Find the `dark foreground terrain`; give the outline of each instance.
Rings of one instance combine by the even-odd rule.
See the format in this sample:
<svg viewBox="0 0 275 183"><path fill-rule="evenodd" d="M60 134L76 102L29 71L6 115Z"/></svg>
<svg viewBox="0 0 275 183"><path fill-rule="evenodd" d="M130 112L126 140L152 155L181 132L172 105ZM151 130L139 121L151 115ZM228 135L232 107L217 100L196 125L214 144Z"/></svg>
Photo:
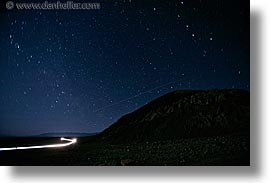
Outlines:
<svg viewBox="0 0 275 183"><path fill-rule="evenodd" d="M78 139L78 143L71 146L59 149L27 150L8 152L0 152L0 165L250 165L249 139L250 129L250 94L246 90L229 90L181 90L172 92L158 98L137 110L124 116L100 133L91 137L82 137ZM59 142L59 138L48 138L0 138L0 147L6 147L36 145L40 145Z"/></svg>
<svg viewBox="0 0 275 183"><path fill-rule="evenodd" d="M150 165L232 165L249 165L249 137L243 136L220 136L218 137L210 137L191 139L180 140L138 143L136 144L126 144L116 145L97 143L90 143L93 138L79 138L77 144L67 147L56 149L24 150L0 152L0 165ZM4 139L2 138L0 142L1 146L9 147L8 144L34 145L29 142L35 142L35 144L43 144L60 142L58 138L9 138Z"/></svg>

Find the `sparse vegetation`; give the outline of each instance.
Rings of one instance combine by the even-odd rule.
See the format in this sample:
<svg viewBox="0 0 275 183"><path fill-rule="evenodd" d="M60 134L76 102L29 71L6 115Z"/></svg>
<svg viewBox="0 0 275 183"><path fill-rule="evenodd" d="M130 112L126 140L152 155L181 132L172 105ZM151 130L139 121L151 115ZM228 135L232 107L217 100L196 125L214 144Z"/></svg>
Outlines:
<svg viewBox="0 0 275 183"><path fill-rule="evenodd" d="M170 93L155 100L134 112L123 117L100 134L90 137L84 137L78 138L78 143L69 147L58 149L27 150L23 151L0 152L0 165L115 165L120 165L124 166L131 165L250 165L249 122L249 92L238 90L211 90L209 91L178 91ZM1 138L0 145L5 147L17 145L23 145L43 144L51 142L56 142L57 138Z"/></svg>

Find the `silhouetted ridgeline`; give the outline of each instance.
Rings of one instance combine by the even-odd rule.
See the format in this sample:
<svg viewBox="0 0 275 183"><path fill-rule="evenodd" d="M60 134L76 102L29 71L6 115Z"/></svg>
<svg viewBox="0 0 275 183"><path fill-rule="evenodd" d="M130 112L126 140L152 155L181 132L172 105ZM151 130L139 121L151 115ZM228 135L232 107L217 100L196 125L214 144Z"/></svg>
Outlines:
<svg viewBox="0 0 275 183"><path fill-rule="evenodd" d="M51 133L44 133L37 136L38 137L80 137L93 136L99 133L86 133L70 132L53 132Z"/></svg>
<svg viewBox="0 0 275 183"><path fill-rule="evenodd" d="M227 135L249 135L250 109L250 94L248 91L240 90L229 90L210 90L202 91L182 90L169 93L153 101L139 109L131 113L124 116L115 123L98 135L100 139L112 142L124 143L131 142L139 142L165 140L210 136Z"/></svg>

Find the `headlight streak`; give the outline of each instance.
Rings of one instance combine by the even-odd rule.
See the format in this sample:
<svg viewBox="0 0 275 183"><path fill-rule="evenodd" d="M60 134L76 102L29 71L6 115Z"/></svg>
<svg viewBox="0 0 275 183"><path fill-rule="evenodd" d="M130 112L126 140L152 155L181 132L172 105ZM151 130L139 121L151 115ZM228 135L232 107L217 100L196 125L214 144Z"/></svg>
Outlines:
<svg viewBox="0 0 275 183"><path fill-rule="evenodd" d="M62 141L67 141L67 143L55 144L46 145L34 146L17 147L4 148L0 148L0 151L4 151L19 150L34 149L50 148L56 148L68 146L76 143L77 141L77 139L75 138L71 139L63 138L63 137L59 139Z"/></svg>

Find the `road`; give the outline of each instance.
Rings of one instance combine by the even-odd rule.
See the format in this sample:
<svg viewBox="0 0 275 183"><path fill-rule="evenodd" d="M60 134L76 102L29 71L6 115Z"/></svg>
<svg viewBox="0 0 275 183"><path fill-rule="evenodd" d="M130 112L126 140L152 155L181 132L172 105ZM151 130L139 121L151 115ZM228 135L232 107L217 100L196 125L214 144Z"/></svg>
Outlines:
<svg viewBox="0 0 275 183"><path fill-rule="evenodd" d="M0 151L5 151L18 150L35 149L52 148L56 148L68 146L73 144L77 143L77 139L75 138L71 139L63 138L63 137L59 139L62 141L66 141L66 143L53 144L47 145L41 145L33 146L17 147L12 147L4 148L0 148Z"/></svg>

